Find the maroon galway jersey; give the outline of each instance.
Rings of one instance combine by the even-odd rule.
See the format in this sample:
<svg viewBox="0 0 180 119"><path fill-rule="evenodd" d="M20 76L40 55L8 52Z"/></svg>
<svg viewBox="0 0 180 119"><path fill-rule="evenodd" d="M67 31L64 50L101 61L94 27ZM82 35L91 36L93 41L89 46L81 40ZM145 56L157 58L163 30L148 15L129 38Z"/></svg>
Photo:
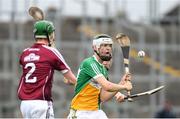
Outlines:
<svg viewBox="0 0 180 119"><path fill-rule="evenodd" d="M21 77L18 89L18 95L19 99L24 100L52 100L51 95L52 86L54 70L58 70L64 73L69 72L67 71L71 69L69 67L66 63L64 59L57 49L46 46L46 45L35 43L33 46L24 50L20 57L20 65L22 65L23 73Z"/></svg>

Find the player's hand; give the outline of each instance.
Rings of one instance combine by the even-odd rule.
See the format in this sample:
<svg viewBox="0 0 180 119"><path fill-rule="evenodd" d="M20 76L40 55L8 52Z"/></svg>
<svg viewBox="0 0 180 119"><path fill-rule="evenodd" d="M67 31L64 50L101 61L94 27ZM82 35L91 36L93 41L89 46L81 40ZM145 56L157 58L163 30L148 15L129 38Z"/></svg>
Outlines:
<svg viewBox="0 0 180 119"><path fill-rule="evenodd" d="M124 102L125 95L119 92L117 93L116 93L115 97L117 102L122 103L120 102Z"/></svg>
<svg viewBox="0 0 180 119"><path fill-rule="evenodd" d="M125 74L125 81L131 81L132 78L130 73L126 73L128 74Z"/></svg>
<svg viewBox="0 0 180 119"><path fill-rule="evenodd" d="M124 85L126 81L131 81L131 77L132 78L130 73L127 73L122 76L124 77L122 77L120 82L119 83L119 84Z"/></svg>
<svg viewBox="0 0 180 119"><path fill-rule="evenodd" d="M64 76L63 81L64 83L70 85L76 85L76 83L72 82L66 78Z"/></svg>
<svg viewBox="0 0 180 119"><path fill-rule="evenodd" d="M124 86L125 86L125 90L129 91L132 90L133 86L132 88L132 83L129 81L125 81Z"/></svg>
<svg viewBox="0 0 180 119"><path fill-rule="evenodd" d="M63 81L66 85L67 84L69 83L68 78L67 80L64 76Z"/></svg>

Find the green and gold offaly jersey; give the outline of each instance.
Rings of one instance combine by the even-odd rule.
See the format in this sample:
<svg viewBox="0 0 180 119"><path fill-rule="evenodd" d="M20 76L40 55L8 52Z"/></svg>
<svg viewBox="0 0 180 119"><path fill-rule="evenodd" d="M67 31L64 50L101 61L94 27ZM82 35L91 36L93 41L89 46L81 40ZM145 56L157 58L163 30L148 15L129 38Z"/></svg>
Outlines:
<svg viewBox="0 0 180 119"><path fill-rule="evenodd" d="M93 56L84 60L81 64L78 71L77 78L77 84L75 88L75 94L72 100L71 104L71 108L77 110L96 110L100 109L100 98L99 96L101 87L100 86L95 80L99 77L104 76L107 80L108 74L108 73L106 69L102 64L98 62L95 56Z"/></svg>

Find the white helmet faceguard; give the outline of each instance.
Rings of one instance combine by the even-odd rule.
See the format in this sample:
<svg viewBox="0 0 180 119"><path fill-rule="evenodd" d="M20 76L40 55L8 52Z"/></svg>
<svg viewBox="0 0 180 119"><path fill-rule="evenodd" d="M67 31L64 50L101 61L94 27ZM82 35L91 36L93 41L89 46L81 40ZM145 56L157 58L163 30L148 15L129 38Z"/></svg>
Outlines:
<svg viewBox="0 0 180 119"><path fill-rule="evenodd" d="M93 40L93 47L94 45L97 49L100 48L101 43L102 44L113 44L113 41L111 37L105 34L100 35L96 36Z"/></svg>
<svg viewBox="0 0 180 119"><path fill-rule="evenodd" d="M113 42L112 38L108 35L104 34L101 34L97 36L93 39L93 42L94 52L96 52L96 53L101 59L105 61L103 57L104 56L100 56L99 51L99 47L100 49L101 44L113 44ZM106 62L107 61L108 61L112 58L107 58Z"/></svg>

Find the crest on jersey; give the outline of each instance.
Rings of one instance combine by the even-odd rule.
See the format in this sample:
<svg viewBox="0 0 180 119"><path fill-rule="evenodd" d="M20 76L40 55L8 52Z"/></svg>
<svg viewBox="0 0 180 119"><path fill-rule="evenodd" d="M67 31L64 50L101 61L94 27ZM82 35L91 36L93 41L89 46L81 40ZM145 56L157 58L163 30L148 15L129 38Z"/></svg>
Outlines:
<svg viewBox="0 0 180 119"><path fill-rule="evenodd" d="M24 58L24 62L33 61L38 61L40 58L40 56L33 53L30 53L29 55Z"/></svg>

